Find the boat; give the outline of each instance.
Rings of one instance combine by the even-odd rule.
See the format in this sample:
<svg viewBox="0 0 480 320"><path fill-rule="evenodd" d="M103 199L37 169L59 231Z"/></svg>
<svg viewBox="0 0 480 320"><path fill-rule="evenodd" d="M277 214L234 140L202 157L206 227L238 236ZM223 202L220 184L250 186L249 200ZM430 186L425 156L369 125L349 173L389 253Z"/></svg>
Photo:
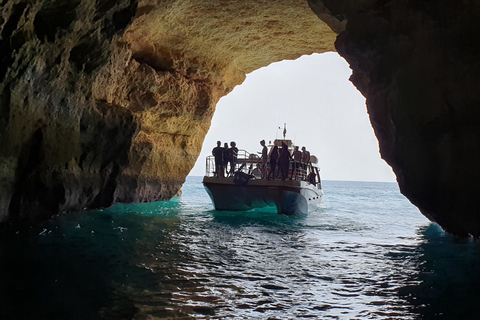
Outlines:
<svg viewBox="0 0 480 320"><path fill-rule="evenodd" d="M206 161L206 173L203 179L203 184L216 210L245 211L256 208L275 207L279 214L290 215L298 215L308 213L310 207L318 206L323 196L323 191L316 157L311 155L308 163L300 163L290 160L287 178L281 180L276 173L270 174L271 168L268 160L264 179L259 171L254 169L259 167L260 159L257 155L239 149L234 173L229 175L215 173L215 161L214 156L207 156ZM286 145L291 155L294 148L292 141L284 139L275 139L273 144L269 143L270 151L275 146L279 147ZM269 175L274 178L266 179Z"/></svg>

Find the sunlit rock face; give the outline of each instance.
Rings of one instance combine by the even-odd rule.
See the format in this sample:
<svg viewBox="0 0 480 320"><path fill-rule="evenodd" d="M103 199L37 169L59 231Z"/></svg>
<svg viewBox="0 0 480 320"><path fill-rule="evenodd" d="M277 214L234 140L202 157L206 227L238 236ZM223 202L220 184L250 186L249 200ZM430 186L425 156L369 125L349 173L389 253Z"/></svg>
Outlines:
<svg viewBox="0 0 480 320"><path fill-rule="evenodd" d="M476 34L480 28L480 5L478 1L342 1L309 1L314 10L340 32L336 45L337 51L348 60L353 70L352 81L367 99L368 111L379 142L382 156L394 169L402 192L430 219L439 223L445 230L454 234L480 236L480 169L480 49Z"/></svg>
<svg viewBox="0 0 480 320"><path fill-rule="evenodd" d="M304 54L333 51L336 34L312 12L305 1L269 0L190 1L80 0L13 0L1 2L0 14L0 224L26 224L58 212L108 206L115 202L151 201L168 199L177 193L198 155L218 100L243 81L247 73L276 61L296 58Z"/></svg>
<svg viewBox="0 0 480 320"><path fill-rule="evenodd" d="M311 0L307 1L269 0L142 1L130 0L12 0L1 2L0 11L0 225L29 223L58 212L108 206L115 202L131 202L165 200L177 193L198 155L218 100L243 81L247 73L276 61L296 58L301 55L335 50L333 44L338 33L336 48L348 61L354 71L352 81L366 97L371 121L379 140L382 157L393 167L402 191L428 217L453 234L480 236L480 215L478 207L480 172L477 168L480 158L479 64L480 46L476 40L480 10L478 1L445 1Z"/></svg>

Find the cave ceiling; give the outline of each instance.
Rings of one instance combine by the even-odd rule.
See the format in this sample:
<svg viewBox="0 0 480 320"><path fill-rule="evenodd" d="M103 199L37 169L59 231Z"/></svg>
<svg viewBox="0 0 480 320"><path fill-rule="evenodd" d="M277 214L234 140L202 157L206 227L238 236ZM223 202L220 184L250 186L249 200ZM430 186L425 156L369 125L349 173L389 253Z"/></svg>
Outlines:
<svg viewBox="0 0 480 320"><path fill-rule="evenodd" d="M477 167L480 161L479 64L480 47L475 39L480 9L477 1L366 1L234 0L227 1L149 0L12 0L0 2L0 208L0 224L30 223L59 212L108 206L116 202L142 202L168 199L177 193L198 156L218 100L244 81L246 74L274 62L307 54L337 51L350 63L353 73L351 80L367 99L367 110L380 145L381 156L393 167L402 192L427 216L453 234L480 236L480 215L476 199L479 192L480 171Z"/></svg>

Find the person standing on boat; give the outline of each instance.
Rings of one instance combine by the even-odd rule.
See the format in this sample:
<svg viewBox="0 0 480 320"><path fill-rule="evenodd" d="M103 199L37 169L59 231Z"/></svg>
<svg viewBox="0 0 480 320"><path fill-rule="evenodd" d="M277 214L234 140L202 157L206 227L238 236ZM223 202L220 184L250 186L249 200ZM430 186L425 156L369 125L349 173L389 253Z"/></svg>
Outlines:
<svg viewBox="0 0 480 320"><path fill-rule="evenodd" d="M305 170L310 162L310 152L306 150L306 149L303 145L302 150L302 162L304 166Z"/></svg>
<svg viewBox="0 0 480 320"><path fill-rule="evenodd" d="M281 179L284 180L289 177L288 176L289 167L289 163L291 156L288 147L285 143L282 143L282 147L278 161L280 174L281 175Z"/></svg>
<svg viewBox="0 0 480 320"><path fill-rule="evenodd" d="M223 160L224 148L221 147L221 141L217 141L217 147L213 148L212 153L215 159L215 176L218 177L224 177L224 169L223 165L224 165Z"/></svg>
<svg viewBox="0 0 480 320"><path fill-rule="evenodd" d="M231 158L231 151L229 150L228 143L226 142L224 143L223 154L223 169L226 174L225 176L227 177L229 176L229 172L227 166Z"/></svg>
<svg viewBox="0 0 480 320"><path fill-rule="evenodd" d="M275 172L277 164L277 160L279 156L278 150L278 146L275 145L271 151L270 156L270 171L268 175L267 179L270 179L270 177L273 173L273 179L275 179Z"/></svg>
<svg viewBox="0 0 480 320"><path fill-rule="evenodd" d="M230 168L230 173L232 176L234 175L237 161L238 153L238 148L236 147L236 143L232 141L230 144L231 147L228 149Z"/></svg>
<svg viewBox="0 0 480 320"><path fill-rule="evenodd" d="M294 152L293 153L293 157L292 174L291 178L293 181L293 177L297 177L299 173L300 165L301 167L302 157L302 152L300 151L298 146L295 146Z"/></svg>
<svg viewBox="0 0 480 320"><path fill-rule="evenodd" d="M310 162L310 152L306 150L306 149L303 145L302 150L302 161L304 170L307 170L308 165Z"/></svg>
<svg viewBox="0 0 480 320"><path fill-rule="evenodd" d="M265 144L265 140L261 140L260 143L263 148L262 147L261 158L261 171L262 173L261 178L264 179L266 178L266 166L268 159L268 150Z"/></svg>

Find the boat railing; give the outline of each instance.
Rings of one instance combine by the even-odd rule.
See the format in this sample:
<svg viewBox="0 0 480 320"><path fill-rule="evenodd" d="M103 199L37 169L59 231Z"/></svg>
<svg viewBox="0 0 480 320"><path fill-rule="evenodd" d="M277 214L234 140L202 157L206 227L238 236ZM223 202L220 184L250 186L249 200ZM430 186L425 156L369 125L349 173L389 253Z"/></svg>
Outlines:
<svg viewBox="0 0 480 320"><path fill-rule="evenodd" d="M255 166L260 160L257 154L250 153L243 149L239 149L237 155L237 160L235 164L235 167L233 171L231 170L230 163L223 164L223 177L227 176L226 168L228 167L228 172L235 172L239 170L243 172L248 174L250 169L250 165ZM212 177L216 176L215 157L212 155L206 157L206 169L205 176Z"/></svg>
<svg viewBox="0 0 480 320"><path fill-rule="evenodd" d="M238 150L237 159L235 166L232 171L230 164L231 163L223 164L218 177L225 177L232 176L234 172L240 171L250 175L255 173L255 168L261 168L261 158L256 154L247 152L246 150ZM321 182L318 168L311 163L306 164L296 161L290 161L286 179L299 180L306 181L312 184L318 185L321 189ZM205 176L210 177L215 177L217 176L215 164L215 157L212 155L206 157L206 169ZM264 176L273 179L282 179L278 164L275 169L275 172L271 172L270 162L267 160ZM257 174L256 178L261 178Z"/></svg>

